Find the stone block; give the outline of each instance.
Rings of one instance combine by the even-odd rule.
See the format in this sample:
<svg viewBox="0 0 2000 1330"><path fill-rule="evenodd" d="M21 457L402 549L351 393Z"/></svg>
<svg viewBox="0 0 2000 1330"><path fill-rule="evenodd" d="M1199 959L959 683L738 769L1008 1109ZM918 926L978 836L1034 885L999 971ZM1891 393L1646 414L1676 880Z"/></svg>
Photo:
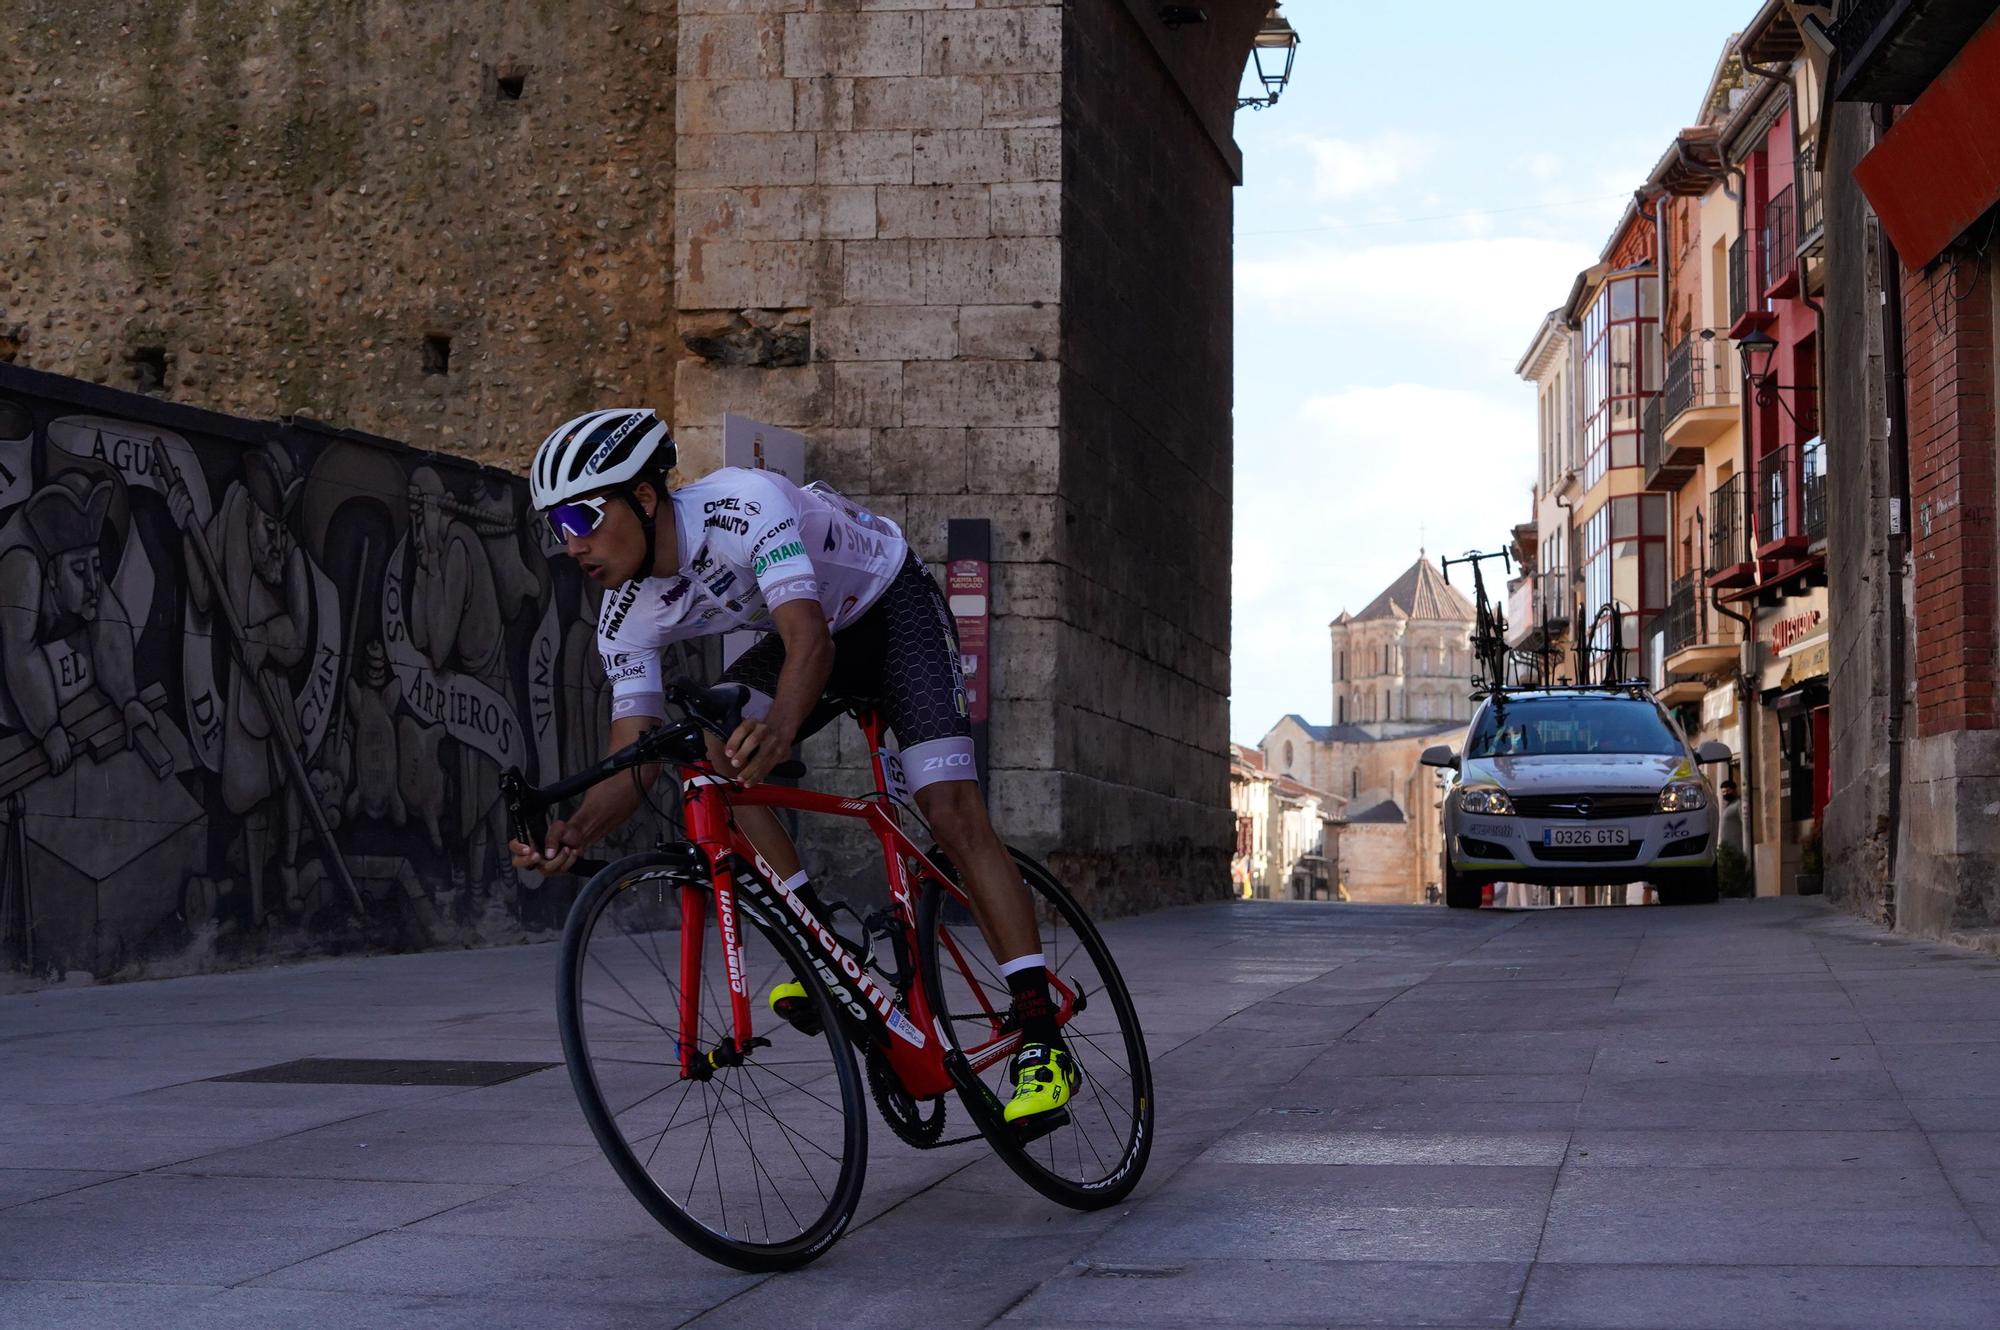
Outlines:
<svg viewBox="0 0 2000 1330"><path fill-rule="evenodd" d="M820 78L793 80L795 128L800 130L841 131L853 128L854 79L824 76Z"/></svg>
<svg viewBox="0 0 2000 1330"><path fill-rule="evenodd" d="M812 0L677 0L678 13L683 17L700 14L779 14L805 11L811 7Z"/></svg>
<svg viewBox="0 0 2000 1330"><path fill-rule="evenodd" d="M678 37L678 71L680 78L704 81L770 80L784 73L784 22L778 15L752 14L705 15L688 15L680 19Z"/></svg>
<svg viewBox="0 0 2000 1330"><path fill-rule="evenodd" d="M869 488L876 493L924 493L955 494L965 492L967 480L967 430L955 428L895 428L878 431L872 455Z"/></svg>
<svg viewBox="0 0 2000 1330"><path fill-rule="evenodd" d="M687 135L788 132L794 128L794 84L788 81L759 79L718 82L689 80L679 83L676 105L676 133Z"/></svg>
<svg viewBox="0 0 2000 1330"><path fill-rule="evenodd" d="M692 239L677 248L677 297L684 309L791 308L829 303L840 288L842 272L839 243L803 241L739 242Z"/></svg>
<svg viewBox="0 0 2000 1330"><path fill-rule="evenodd" d="M814 183L816 168L816 137L809 133L683 135L679 142L676 183L679 188L697 188L713 186L759 186L808 185Z"/></svg>
<svg viewBox="0 0 2000 1330"><path fill-rule="evenodd" d="M908 425L1053 426L1058 424L1058 371L1055 362L953 362L917 362L907 366L903 386L903 423Z"/></svg>
<svg viewBox="0 0 2000 1330"><path fill-rule="evenodd" d="M807 440L806 472L808 480L821 480L846 495L854 496L868 491L874 431L868 429L822 428L811 432Z"/></svg>
<svg viewBox="0 0 2000 1330"><path fill-rule="evenodd" d="M833 132L818 134L818 179L825 184L908 185L913 175L910 131Z"/></svg>
<svg viewBox="0 0 2000 1330"><path fill-rule="evenodd" d="M1060 130L1037 128L916 131L913 139L915 184L1053 181L1061 179Z"/></svg>
<svg viewBox="0 0 2000 1330"><path fill-rule="evenodd" d="M1046 561L1057 557L1063 546L1066 518L1065 508L1058 496L1028 495L933 496L920 494L908 496L911 528L935 534L941 546L950 517L981 517L991 521L994 562ZM907 366L905 378L906 416L909 377L924 366Z"/></svg>
<svg viewBox="0 0 2000 1330"><path fill-rule="evenodd" d="M937 75L1055 73L1061 70L1062 38L1062 9L1058 4L1029 8L991 9L930 13L925 16L923 72Z"/></svg>
<svg viewBox="0 0 2000 1330"><path fill-rule="evenodd" d="M894 426L901 423L901 397L903 366L897 362L841 362L833 365L835 390L833 422L837 426L870 428Z"/></svg>
<svg viewBox="0 0 2000 1330"><path fill-rule="evenodd" d="M1061 757L1054 699L1043 696L1032 698L993 698L989 703L990 742L989 765L1013 769L1059 770L1068 764Z"/></svg>
<svg viewBox="0 0 2000 1330"><path fill-rule="evenodd" d="M867 239L876 236L878 223L877 190L871 186L825 186L816 190L802 191L804 233L807 238L841 239Z"/></svg>
<svg viewBox="0 0 2000 1330"><path fill-rule="evenodd" d="M1058 686L1062 634L1065 627L1059 620L1008 615L998 621L1004 626L995 639L1002 644L993 664L989 696L996 700L1049 698Z"/></svg>
<svg viewBox="0 0 2000 1330"><path fill-rule="evenodd" d="M696 360L682 360L676 367L676 419L720 421L725 413L734 412L770 424L795 428L824 424L833 400L833 367L821 364L779 369L719 366Z"/></svg>
<svg viewBox="0 0 2000 1330"><path fill-rule="evenodd" d="M793 240L805 238L803 188L793 187L761 189L684 187L675 191L675 231L678 240L738 241Z"/></svg>
<svg viewBox="0 0 2000 1330"><path fill-rule="evenodd" d="M876 195L879 234L885 238L962 238L985 237L992 234L988 188L978 185L920 185L882 188Z"/></svg>
<svg viewBox="0 0 2000 1330"><path fill-rule="evenodd" d="M957 353L956 311L948 307L836 305L819 313L814 326L814 345L816 358L838 361L898 361L954 358Z"/></svg>
<svg viewBox="0 0 2000 1330"><path fill-rule="evenodd" d="M850 304L924 304L924 285L915 242L907 240L874 240L848 243L843 246L843 297Z"/></svg>
<svg viewBox="0 0 2000 1330"><path fill-rule="evenodd" d="M1075 575L1061 564L1047 562L1000 562L992 565L992 605L994 615L1054 618L1074 611L1069 586ZM978 455L975 450L972 463L977 467ZM974 493L979 491L975 480Z"/></svg>
<svg viewBox="0 0 2000 1330"><path fill-rule="evenodd" d="M917 13L858 13L823 12L788 14L784 26L784 75L789 78L808 78L831 74L864 77L914 76L924 72L924 15Z"/></svg>
<svg viewBox="0 0 2000 1330"><path fill-rule="evenodd" d="M984 126L990 128L1052 126L1060 124L1061 78L1056 72L1035 74L990 76L984 79Z"/></svg>
<svg viewBox="0 0 2000 1330"><path fill-rule="evenodd" d="M991 234L995 236L1051 236L1060 234L1061 209L1060 186L1056 181L1015 184L996 184L991 187Z"/></svg>
<svg viewBox="0 0 2000 1330"><path fill-rule="evenodd" d="M1007 841L1031 852L1044 854L1061 840L1066 777L1039 769L1004 769L995 767L988 771L988 802L992 820Z"/></svg>
<svg viewBox="0 0 2000 1330"><path fill-rule="evenodd" d="M972 358L998 360L1038 360L1055 358L1059 347L1059 307L1051 303L1040 305L968 305L962 310L959 322L959 354Z"/></svg>
<svg viewBox="0 0 2000 1330"><path fill-rule="evenodd" d="M1048 494L1056 492L1060 471L1060 433L1053 429L1016 428L1012 429L974 429L969 432L969 486L973 493L1004 494Z"/></svg>
<svg viewBox="0 0 2000 1330"><path fill-rule="evenodd" d="M853 128L866 130L976 128L986 121L985 93L980 80L969 78L916 77L912 78L871 78L857 83L853 91Z"/></svg>
<svg viewBox="0 0 2000 1330"><path fill-rule="evenodd" d="M983 240L945 239L922 241L920 259L926 300L932 303L1021 305L1060 300L1061 245L1054 236Z"/></svg>

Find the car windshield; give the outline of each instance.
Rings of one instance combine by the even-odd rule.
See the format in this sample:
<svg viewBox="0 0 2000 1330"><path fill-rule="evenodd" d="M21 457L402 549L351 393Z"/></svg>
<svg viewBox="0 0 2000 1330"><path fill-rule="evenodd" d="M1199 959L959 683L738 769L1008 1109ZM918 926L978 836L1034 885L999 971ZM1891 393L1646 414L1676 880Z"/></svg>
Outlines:
<svg viewBox="0 0 2000 1330"><path fill-rule="evenodd" d="M1680 741L1653 706L1643 701L1620 698L1539 698L1498 702L1485 708L1468 738L1467 758L1608 754L1675 755L1683 751Z"/></svg>

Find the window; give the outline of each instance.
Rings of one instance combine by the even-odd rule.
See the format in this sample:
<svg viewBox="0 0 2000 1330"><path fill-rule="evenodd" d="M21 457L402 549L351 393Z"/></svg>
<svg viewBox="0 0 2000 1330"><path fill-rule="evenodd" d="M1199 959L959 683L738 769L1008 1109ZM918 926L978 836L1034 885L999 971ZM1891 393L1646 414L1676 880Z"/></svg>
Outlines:
<svg viewBox="0 0 2000 1330"><path fill-rule="evenodd" d="M1651 272L1643 269L1624 272L1607 280L1585 316L1581 332L1583 365L1585 373L1582 446L1585 488L1593 487L1610 468L1638 466L1642 406L1645 399L1656 394L1661 382L1656 283Z"/></svg>
<svg viewBox="0 0 2000 1330"><path fill-rule="evenodd" d="M1344 695L1337 699L1337 723L1345 724L1347 720L1346 707L1346 699Z"/></svg>
<svg viewBox="0 0 2000 1330"><path fill-rule="evenodd" d="M1618 754L1679 756L1682 744L1653 704L1628 698L1535 699L1488 707L1468 739L1465 757Z"/></svg>
<svg viewBox="0 0 2000 1330"><path fill-rule="evenodd" d="M1351 798L1358 798L1359 791L1358 780L1358 769L1351 771L1350 776Z"/></svg>
<svg viewBox="0 0 2000 1330"><path fill-rule="evenodd" d="M1288 775L1294 761L1294 747L1290 741L1286 741L1283 746L1283 765Z"/></svg>
<svg viewBox="0 0 2000 1330"><path fill-rule="evenodd" d="M1597 616L1604 606L1615 602L1619 608L1618 645L1625 654L1620 664L1627 673L1636 668L1641 637L1650 621L1666 609L1668 575L1667 558L1667 495L1648 494L1613 497L1588 517L1582 532L1585 619L1592 627L1594 648L1601 652L1611 646L1612 632L1610 622L1597 623Z"/></svg>

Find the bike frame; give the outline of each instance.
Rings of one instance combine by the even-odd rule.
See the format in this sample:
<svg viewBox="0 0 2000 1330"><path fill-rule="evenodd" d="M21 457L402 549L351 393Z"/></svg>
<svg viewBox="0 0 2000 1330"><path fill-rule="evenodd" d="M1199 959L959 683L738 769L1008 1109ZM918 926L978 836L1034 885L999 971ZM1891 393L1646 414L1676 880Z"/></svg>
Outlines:
<svg viewBox="0 0 2000 1330"><path fill-rule="evenodd" d="M896 808L910 799L899 756L885 741L885 723L866 711L857 716L870 747L878 797L852 798L765 784L742 787L700 766L681 765L684 821L690 841L706 864L729 985L734 1054L750 1049L755 1030L738 913L747 911L783 930L799 945L829 994L851 1042L881 1049L905 1089L917 1100L935 1097L1009 1056L1019 1047L1020 1033L1006 1028L1006 1009L995 1010L979 983L971 985L992 1029L990 1040L960 1049L934 1006L917 964L917 891L941 890L970 908L969 898L904 834ZM774 873L730 816L731 807L766 807L863 820L881 845L895 917L903 932L903 991L898 992L862 964L796 894L776 886ZM705 902L697 892L682 892L680 1054L683 1077L695 1075L700 1053L700 974L705 944ZM1066 1023L1076 1009L1074 992L1051 971L1058 1021ZM940 943L969 976L972 965L946 931Z"/></svg>

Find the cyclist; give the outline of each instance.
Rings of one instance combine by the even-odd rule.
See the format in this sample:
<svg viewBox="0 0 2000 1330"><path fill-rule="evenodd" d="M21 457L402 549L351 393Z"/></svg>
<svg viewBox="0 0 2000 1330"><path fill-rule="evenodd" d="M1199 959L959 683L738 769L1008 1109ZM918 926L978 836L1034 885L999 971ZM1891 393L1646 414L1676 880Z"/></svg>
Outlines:
<svg viewBox="0 0 2000 1330"><path fill-rule="evenodd" d="M621 748L666 719L658 652L670 643L744 627L764 632L721 676L751 690L741 725L725 740L710 736L709 755L716 767L746 785L760 781L802 740L839 714L827 692L876 704L896 736L909 786L924 818L964 877L982 932L1000 965L1023 1036L1005 1117L1010 1122L1056 1111L1078 1083L1074 1057L1059 1035L1031 896L989 821L979 796L956 633L941 592L896 525L817 483L802 488L771 472L727 467L675 489L666 486L678 454L667 424L649 408L621 408L588 412L561 425L541 444L530 468L531 501L584 573L605 588L598 640L612 695L611 749ZM544 846L511 845L515 867L559 874L638 809L643 794L629 781L608 781L592 787L571 819L551 823ZM743 806L733 815L776 875L781 890L798 893L822 920L826 911L774 811ZM814 1021L801 983L773 987L772 1009L795 1024ZM648 787L659 771L641 772Z"/></svg>

